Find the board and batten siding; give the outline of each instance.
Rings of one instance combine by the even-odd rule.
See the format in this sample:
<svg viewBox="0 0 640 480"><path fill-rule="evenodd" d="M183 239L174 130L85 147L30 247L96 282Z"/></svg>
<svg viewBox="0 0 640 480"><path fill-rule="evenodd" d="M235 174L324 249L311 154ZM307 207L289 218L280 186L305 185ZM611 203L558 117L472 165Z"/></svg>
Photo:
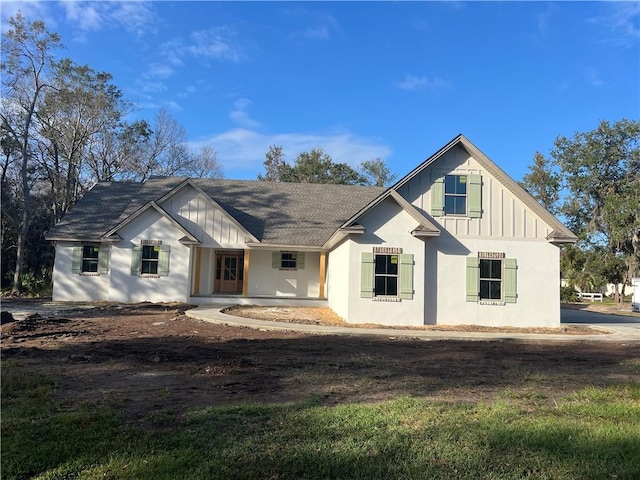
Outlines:
<svg viewBox="0 0 640 480"><path fill-rule="evenodd" d="M162 208L174 218L201 242L201 247L238 248L244 248L246 233L233 222L225 211L217 207L213 203L190 186L186 186L161 204Z"/></svg>
<svg viewBox="0 0 640 480"><path fill-rule="evenodd" d="M511 239L536 239L545 240L552 229L489 173L471 156L462 147L456 146L439 158L431 165L399 189L398 193L429 217L431 216L431 188L435 179L448 174L480 174L482 178L482 214L480 218L470 218L462 216L434 216L435 220L454 236L466 236Z"/></svg>

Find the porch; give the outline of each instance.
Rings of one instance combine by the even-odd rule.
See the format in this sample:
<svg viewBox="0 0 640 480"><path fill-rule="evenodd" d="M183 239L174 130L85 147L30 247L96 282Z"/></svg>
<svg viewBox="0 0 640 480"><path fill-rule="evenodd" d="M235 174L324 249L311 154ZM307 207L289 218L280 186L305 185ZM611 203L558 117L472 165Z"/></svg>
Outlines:
<svg viewBox="0 0 640 480"><path fill-rule="evenodd" d="M239 249L229 248L225 249L194 246L191 248L190 289L190 301L195 304L217 303L280 305L304 302L311 302L314 306L319 300L321 305L326 305L326 291L327 253L319 250L252 248Z"/></svg>

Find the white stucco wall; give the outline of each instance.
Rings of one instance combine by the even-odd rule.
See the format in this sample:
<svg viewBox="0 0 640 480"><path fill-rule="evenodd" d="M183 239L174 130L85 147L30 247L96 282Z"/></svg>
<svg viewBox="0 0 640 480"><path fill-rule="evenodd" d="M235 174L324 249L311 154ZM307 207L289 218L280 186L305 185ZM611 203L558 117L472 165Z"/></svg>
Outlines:
<svg viewBox="0 0 640 480"><path fill-rule="evenodd" d="M81 274L72 274L73 248L83 244L68 242L56 242L54 267L53 274L53 284L52 301L97 301L109 299L109 291L110 279L109 275ZM100 248L108 248L108 244L104 244Z"/></svg>
<svg viewBox="0 0 640 480"><path fill-rule="evenodd" d="M410 231L416 227L416 222L390 198L360 219L367 232L361 236L354 236L342 243L329 254L329 306L350 323L371 323L387 325L425 325L432 324L455 325L469 324L490 326L555 327L560 326L559 289L559 249L543 239L455 237L444 230L440 237L423 240L411 236ZM414 299L397 302L386 302L360 297L361 252L371 252L374 246L396 247L414 255ZM517 262L517 303L493 305L466 301L466 257L477 257L479 252L503 252L506 258L515 258ZM348 269L340 268L346 261Z"/></svg>
<svg viewBox="0 0 640 480"><path fill-rule="evenodd" d="M386 325L423 325L424 257L425 244L423 240L413 237L410 232L419 224L390 197L374 209L363 216L358 222L367 229L365 234L354 236L343 245L349 249L348 289L347 312L346 319L348 323L374 323ZM379 301L369 298L360 298L361 252L372 252L374 246L402 248L403 254L414 254L414 298L391 302ZM334 285L331 284L330 304L333 301ZM332 269L332 280L338 273L333 264ZM345 310L338 299L336 303L338 309ZM330 263L335 264L334 259L330 257Z"/></svg>
<svg viewBox="0 0 640 480"><path fill-rule="evenodd" d="M430 298L425 304L425 324L459 325L468 324L491 326L542 327L558 327L560 323L559 276L559 249L545 241L516 241L466 238L458 239L446 235L441 238L432 240L427 246L432 250L427 254L429 266L426 272L425 284L432 285L436 284L435 295L429 288L426 294ZM489 305L466 301L466 257L477 256L479 251L486 252L503 252L506 258L515 258L517 262L517 300L515 304Z"/></svg>
<svg viewBox="0 0 640 480"><path fill-rule="evenodd" d="M148 301L153 302L188 301L189 293L189 263L190 249L177 241L185 235L170 221L153 210L148 210L134 221L117 232L123 239L112 247L111 262L110 289L109 301L132 302ZM153 278L145 278L131 274L131 262L132 246L140 244L141 240L161 240L163 244L171 247L170 254L169 275L165 277Z"/></svg>
<svg viewBox="0 0 640 480"><path fill-rule="evenodd" d="M305 269L291 270L281 270L272 268L272 251L262 250L251 250L250 255L248 283L249 287L248 296L275 296L309 298L317 298L319 294L319 287L320 273L319 268L320 252L305 252Z"/></svg>
<svg viewBox="0 0 640 480"><path fill-rule="evenodd" d="M339 316L346 320L348 315L350 288L359 288L359 264L358 267L358 283L354 283L351 274L352 262L350 261L351 241L343 241L328 254L327 267L327 296L329 307Z"/></svg>

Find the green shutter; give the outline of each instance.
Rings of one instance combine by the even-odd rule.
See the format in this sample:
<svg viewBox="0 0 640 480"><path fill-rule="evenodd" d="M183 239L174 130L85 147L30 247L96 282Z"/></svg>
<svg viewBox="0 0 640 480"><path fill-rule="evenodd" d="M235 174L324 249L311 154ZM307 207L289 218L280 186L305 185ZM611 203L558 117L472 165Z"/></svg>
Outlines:
<svg viewBox="0 0 640 480"><path fill-rule="evenodd" d="M436 178L431 186L431 216L440 216L444 215L444 177Z"/></svg>
<svg viewBox="0 0 640 480"><path fill-rule="evenodd" d="M413 254L400 254L400 299L413 299L414 290L413 289L413 281L414 269Z"/></svg>
<svg viewBox="0 0 640 480"><path fill-rule="evenodd" d="M361 257L361 298L373 298L374 264L374 256L372 252L362 252Z"/></svg>
<svg viewBox="0 0 640 480"><path fill-rule="evenodd" d="M280 269L281 267L281 253L279 252L273 252L272 255L272 268L276 269Z"/></svg>
<svg viewBox="0 0 640 480"><path fill-rule="evenodd" d="M303 252L297 252L297 261L296 263L297 269L301 269L300 270L305 268L305 253Z"/></svg>
<svg viewBox="0 0 640 480"><path fill-rule="evenodd" d="M517 303L517 263L516 259L506 258L504 261L504 299L505 303Z"/></svg>
<svg viewBox="0 0 640 480"><path fill-rule="evenodd" d="M170 245L160 245L158 255L158 276L168 276L169 274Z"/></svg>
<svg viewBox="0 0 640 480"><path fill-rule="evenodd" d="M141 270L142 247L138 245L132 247L131 266L131 275L139 275Z"/></svg>
<svg viewBox="0 0 640 480"><path fill-rule="evenodd" d="M100 275L104 275L108 274L109 262L109 256L110 250L109 246L105 245L100 245L98 255L98 272Z"/></svg>
<svg viewBox="0 0 640 480"><path fill-rule="evenodd" d="M482 214L482 180L481 175L475 174L470 174L468 177L467 193L468 191L468 217L473 218L480 218Z"/></svg>
<svg viewBox="0 0 640 480"><path fill-rule="evenodd" d="M80 274L82 267L82 261L83 247L73 247L72 252L72 263L71 270L72 274Z"/></svg>
<svg viewBox="0 0 640 480"><path fill-rule="evenodd" d="M466 257L466 302L477 302L479 299L479 259L476 257Z"/></svg>

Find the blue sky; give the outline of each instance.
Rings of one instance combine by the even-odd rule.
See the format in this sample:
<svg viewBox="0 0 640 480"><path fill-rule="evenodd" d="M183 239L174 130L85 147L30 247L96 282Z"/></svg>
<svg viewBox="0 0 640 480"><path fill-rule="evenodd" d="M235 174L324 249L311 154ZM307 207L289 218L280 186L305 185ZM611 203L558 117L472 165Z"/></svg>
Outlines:
<svg viewBox="0 0 640 480"><path fill-rule="evenodd" d="M151 119L163 107L186 129L191 146L212 145L228 179L255 179L270 145L281 145L290 163L302 151L321 146L337 161L354 165L379 156L401 177L461 132L518 181L524 176L536 150L548 154L556 137L595 129L600 120L640 119L640 2L8 2L2 1L2 29L18 9L30 20L40 19L61 36L67 48L60 54L114 76L113 82L139 107L132 117Z"/></svg>

